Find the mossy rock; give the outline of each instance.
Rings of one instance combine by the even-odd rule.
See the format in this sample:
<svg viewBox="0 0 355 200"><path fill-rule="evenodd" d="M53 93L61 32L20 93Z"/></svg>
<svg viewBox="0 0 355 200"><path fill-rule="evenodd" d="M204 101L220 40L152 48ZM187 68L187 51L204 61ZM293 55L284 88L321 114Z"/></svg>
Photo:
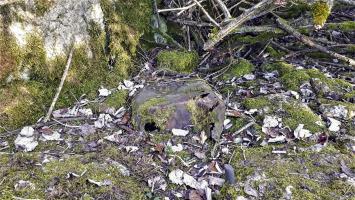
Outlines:
<svg viewBox="0 0 355 200"><path fill-rule="evenodd" d="M170 50L162 50L157 56L157 60L158 68L165 69L180 73L190 73L197 67L198 61L198 54L194 51L190 52L186 51L176 50L168 51Z"/></svg>
<svg viewBox="0 0 355 200"><path fill-rule="evenodd" d="M223 126L225 107L223 102L205 81L197 79L192 79L183 81L162 82L147 86L133 99L132 106L132 113L133 123L136 128L146 132L159 131L168 131L174 128L182 129L186 129L193 125L195 131L204 131L208 134L211 134L212 138L218 139L223 129Z"/></svg>

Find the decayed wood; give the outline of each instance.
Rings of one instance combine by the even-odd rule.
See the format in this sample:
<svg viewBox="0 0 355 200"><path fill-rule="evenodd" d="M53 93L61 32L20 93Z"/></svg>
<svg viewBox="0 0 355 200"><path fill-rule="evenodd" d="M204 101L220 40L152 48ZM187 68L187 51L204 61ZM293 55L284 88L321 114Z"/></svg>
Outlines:
<svg viewBox="0 0 355 200"><path fill-rule="evenodd" d="M49 120L54 109L56 103L58 99L68 73L71 63L74 50L74 46L73 48L72 46L67 61L64 72L61 79L60 83L57 89L57 91L49 109L46 115L46 116L43 121L44 123L48 121L50 121Z"/></svg>
<svg viewBox="0 0 355 200"><path fill-rule="evenodd" d="M315 48L322 52L326 53L335 58L341 60L345 62L354 68L355 68L355 60L352 59L345 56L332 51L327 49L327 48L314 42L310 37L303 35L299 32L293 28L284 20L277 16L276 21L280 28L292 35L300 41L311 47Z"/></svg>
<svg viewBox="0 0 355 200"><path fill-rule="evenodd" d="M214 36L207 41L204 45L204 50L210 50L217 44L236 29L238 27L245 22L251 19L255 16L261 15L259 14L261 13L268 13L264 11L272 11L277 6L274 6L273 0L263 0L249 9L248 9L236 18L230 21L226 26L222 27L219 31L216 36Z"/></svg>

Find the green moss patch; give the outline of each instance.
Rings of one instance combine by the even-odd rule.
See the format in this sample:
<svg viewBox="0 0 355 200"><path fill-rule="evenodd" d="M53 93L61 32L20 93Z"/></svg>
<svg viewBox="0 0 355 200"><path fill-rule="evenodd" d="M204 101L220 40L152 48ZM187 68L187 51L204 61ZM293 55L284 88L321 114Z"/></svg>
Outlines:
<svg viewBox="0 0 355 200"><path fill-rule="evenodd" d="M320 81L328 87L332 91L347 93L352 90L352 84L351 84L344 80L340 79L326 77L323 73L316 69L296 69L290 64L283 62L278 62L270 64L264 65L263 68L266 71L270 71L277 70L281 76L281 80L285 87L290 90L298 91L300 86L304 83L312 79L316 79ZM325 94L319 94L321 96Z"/></svg>
<svg viewBox="0 0 355 200"><path fill-rule="evenodd" d="M322 27L325 23L329 15L330 15L331 9L327 2L322 0L321 0L319 1L318 1L313 4L312 4L311 8L313 20L314 25L320 26Z"/></svg>
<svg viewBox="0 0 355 200"><path fill-rule="evenodd" d="M7 129L12 129L33 123L46 113L46 106L51 100L51 96L55 93L50 89L46 88L46 86L42 84L35 82L31 82L24 84L20 83L16 83L6 87L0 88L0 125Z"/></svg>
<svg viewBox="0 0 355 200"><path fill-rule="evenodd" d="M175 107L173 106L164 106L165 103L167 103L167 100L163 98L152 98L145 102L141 105L135 105L133 106L132 115L135 116L139 116L140 118L140 125L144 125L148 123L152 123L158 128L162 131L166 129L166 126L170 116L173 111L174 113ZM133 121L133 124L138 125L136 121Z"/></svg>
<svg viewBox="0 0 355 200"><path fill-rule="evenodd" d="M293 131L300 124L305 124L304 128L309 130L314 133L317 132L322 131L324 128L318 125L316 122L321 121L320 117L315 114L310 108L299 103L295 101L288 101L280 99L276 97L270 96L263 96L259 97L253 98L248 98L243 101L242 104L245 108L250 109L259 109L263 110L262 115L269 114L278 114L283 120L284 125L290 127ZM259 120L263 120L263 118L256 118Z"/></svg>
<svg viewBox="0 0 355 200"><path fill-rule="evenodd" d="M197 65L198 63L198 55L196 52L192 52L176 50L170 51L166 50L162 50L157 56L157 59L158 67L164 69L166 69L181 73L191 73Z"/></svg>
<svg viewBox="0 0 355 200"><path fill-rule="evenodd" d="M223 74L222 79L224 80L228 80L234 77L240 77L246 74L249 74L253 72L255 68L254 65L247 60L245 59L239 59L236 63L231 65L227 71Z"/></svg>
<svg viewBox="0 0 355 200"><path fill-rule="evenodd" d="M347 32L350 32L355 30L355 22L353 21L342 21L344 22L336 23L327 23L326 26L328 29L333 30L339 30Z"/></svg>

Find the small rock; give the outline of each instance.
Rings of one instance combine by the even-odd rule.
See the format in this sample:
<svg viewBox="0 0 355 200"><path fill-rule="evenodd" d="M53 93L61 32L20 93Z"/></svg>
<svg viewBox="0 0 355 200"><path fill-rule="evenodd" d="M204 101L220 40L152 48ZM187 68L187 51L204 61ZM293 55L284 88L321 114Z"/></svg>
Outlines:
<svg viewBox="0 0 355 200"><path fill-rule="evenodd" d="M104 128L102 127L109 125L107 124L113 121L112 117L108 114L100 114L98 120L94 122L94 126L97 128Z"/></svg>
<svg viewBox="0 0 355 200"><path fill-rule="evenodd" d="M213 185L221 186L223 185L225 181L224 179L212 176L210 176L209 175L208 180L209 185L215 186Z"/></svg>
<svg viewBox="0 0 355 200"><path fill-rule="evenodd" d="M256 190L253 188L252 187L249 182L250 181L247 181L244 186L244 192L249 195L252 196L256 197L257 198L259 196L257 190Z"/></svg>
<svg viewBox="0 0 355 200"><path fill-rule="evenodd" d="M174 145L170 146L170 147L173 152L179 152L184 150L183 146L181 145L183 144L176 144L178 145Z"/></svg>
<svg viewBox="0 0 355 200"><path fill-rule="evenodd" d="M204 190L208 185L208 183L204 181L198 182L195 178L179 169L176 169L169 173L169 179L172 183L180 185L182 185L184 184L192 188L200 190Z"/></svg>
<svg viewBox="0 0 355 200"><path fill-rule="evenodd" d="M22 137L21 135L17 135L19 136L15 139L15 146L16 148L20 148L24 149L25 152L29 152L34 150L36 147L37 145L38 147L38 142L36 141L34 137Z"/></svg>
<svg viewBox="0 0 355 200"><path fill-rule="evenodd" d="M312 135L309 130L303 129L304 125L305 124L299 124L297 128L294 130L294 134L295 138L299 139L300 138L307 138L311 136L312 136Z"/></svg>
<svg viewBox="0 0 355 200"><path fill-rule="evenodd" d="M256 79L255 78L255 75L253 74L247 74L242 77L249 81L252 80Z"/></svg>
<svg viewBox="0 0 355 200"><path fill-rule="evenodd" d="M102 97L106 97L110 95L111 93L111 91L105 88L103 88L99 89L98 93L99 91L99 96Z"/></svg>
<svg viewBox="0 0 355 200"><path fill-rule="evenodd" d="M35 189L35 185L29 181L19 180L14 186L14 187L16 191L21 190L27 188L33 190Z"/></svg>
<svg viewBox="0 0 355 200"><path fill-rule="evenodd" d="M122 130L120 130L111 135L103 137L105 138L103 139L105 139L112 142L119 142L120 135L122 134Z"/></svg>
<svg viewBox="0 0 355 200"><path fill-rule="evenodd" d="M235 184L236 182L234 171L234 168L229 164L224 164L225 174L226 182L230 184Z"/></svg>
<svg viewBox="0 0 355 200"><path fill-rule="evenodd" d="M243 196L239 196L235 199L238 200L249 200Z"/></svg>
<svg viewBox="0 0 355 200"><path fill-rule="evenodd" d="M268 128L273 128L278 126L279 125L279 121L280 119L278 117L274 116L265 116L265 117L263 121L263 127Z"/></svg>
<svg viewBox="0 0 355 200"><path fill-rule="evenodd" d="M20 134L21 136L28 137L32 137L34 134L34 129L30 126L26 126L22 128Z"/></svg>
<svg viewBox="0 0 355 200"><path fill-rule="evenodd" d="M189 132L188 130L177 129L173 128L172 131L173 135L178 136L182 136L182 137L186 136Z"/></svg>
<svg viewBox="0 0 355 200"><path fill-rule="evenodd" d="M133 152L138 151L139 148L135 146L127 146L126 145L125 150L129 153Z"/></svg>
<svg viewBox="0 0 355 200"><path fill-rule="evenodd" d="M329 117L328 118L330 122L330 125L328 129L330 130L328 131L336 132L340 130L341 122L333 118Z"/></svg>
<svg viewBox="0 0 355 200"><path fill-rule="evenodd" d="M274 138L270 138L268 141L268 143L271 143L284 142L286 141L286 137L283 135L279 136L278 136Z"/></svg>
<svg viewBox="0 0 355 200"><path fill-rule="evenodd" d="M55 131L51 134L42 134L43 141L59 141L63 139L59 138L62 136L56 131Z"/></svg>
<svg viewBox="0 0 355 200"><path fill-rule="evenodd" d="M341 105L337 105L333 106L328 104L324 104L320 106L320 111L325 115L328 117L344 119L346 119L348 116L349 111L348 110L345 106Z"/></svg>
<svg viewBox="0 0 355 200"><path fill-rule="evenodd" d="M129 80L124 80L123 82L126 87L128 88L132 88L134 85L135 84L131 81Z"/></svg>

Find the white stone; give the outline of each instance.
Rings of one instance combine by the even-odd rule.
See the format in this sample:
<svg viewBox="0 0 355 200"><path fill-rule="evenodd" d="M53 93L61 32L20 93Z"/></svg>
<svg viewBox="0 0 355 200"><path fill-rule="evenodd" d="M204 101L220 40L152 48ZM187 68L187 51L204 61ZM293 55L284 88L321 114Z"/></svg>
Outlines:
<svg viewBox="0 0 355 200"><path fill-rule="evenodd" d="M328 118L330 122L330 125L328 129L330 130L328 131L336 132L340 130L341 122L333 118L329 117Z"/></svg>
<svg viewBox="0 0 355 200"><path fill-rule="evenodd" d="M183 151L184 148L183 148L182 144L176 144L178 145L174 145L170 146L172 151L174 152L178 152Z"/></svg>
<svg viewBox="0 0 355 200"><path fill-rule="evenodd" d="M29 152L34 150L36 147L37 145L38 147L38 143L39 142L35 141L34 137L22 137L21 135L17 135L19 136L15 139L15 142L14 140L15 146L16 148L20 148L24 149L25 152Z"/></svg>
<svg viewBox="0 0 355 200"><path fill-rule="evenodd" d="M284 142L286 141L286 137L282 135L283 136L278 136L274 138L270 138L268 141L268 143L271 143Z"/></svg>
<svg viewBox="0 0 355 200"><path fill-rule="evenodd" d="M101 97L106 97L110 95L111 93L111 91L105 88L102 88L98 90L100 98Z"/></svg>
<svg viewBox="0 0 355 200"><path fill-rule="evenodd" d="M311 136L312 136L312 135L309 130L303 129L304 125L305 124L299 124L297 128L294 130L294 134L295 138L299 139L300 138L307 138Z"/></svg>
<svg viewBox="0 0 355 200"><path fill-rule="evenodd" d="M265 117L263 121L263 127L268 128L273 128L278 126L279 124L279 118L278 118L275 116L265 116Z"/></svg>
<svg viewBox="0 0 355 200"><path fill-rule="evenodd" d="M178 136L183 136L183 137L187 135L189 132L188 130L178 129L172 129L172 131L173 135Z"/></svg>
<svg viewBox="0 0 355 200"><path fill-rule="evenodd" d="M21 136L28 137L32 137L34 134L34 129L30 126L26 126L22 128L20 134Z"/></svg>

